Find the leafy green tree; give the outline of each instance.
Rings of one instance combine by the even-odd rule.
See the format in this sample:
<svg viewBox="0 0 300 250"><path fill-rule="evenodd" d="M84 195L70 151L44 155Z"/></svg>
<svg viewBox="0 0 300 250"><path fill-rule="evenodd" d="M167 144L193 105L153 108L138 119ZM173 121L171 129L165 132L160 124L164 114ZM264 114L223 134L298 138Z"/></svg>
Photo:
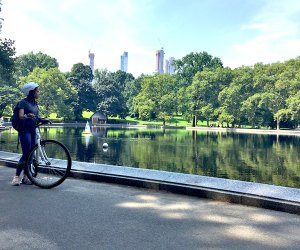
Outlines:
<svg viewBox="0 0 300 250"><path fill-rule="evenodd" d="M191 86L193 78L197 72L201 72L205 69L215 69L224 66L220 58L214 57L210 55L206 52L194 53L192 52L181 59L174 61L176 71L176 75L178 90L181 88ZM196 113L198 103L190 103L188 111L184 106L185 112L189 113ZM193 126L196 126L197 120L197 116L194 114L193 119ZM181 93L186 92L182 88ZM184 99L182 95L179 96L179 98ZM181 99L178 99L180 104ZM189 116L186 113L185 116Z"/></svg>
<svg viewBox="0 0 300 250"><path fill-rule="evenodd" d="M201 120L207 120L207 126L209 126L209 122L216 119L217 111L219 107L218 96L220 91L222 90L231 83L233 76L232 70L228 68L218 68L214 69L205 69L201 72L198 72L194 77L192 85L187 88L187 92L189 93L190 113L193 117L199 116Z"/></svg>
<svg viewBox="0 0 300 250"><path fill-rule="evenodd" d="M290 96L287 100L288 106L289 111L292 119L296 121L298 123L298 127L300 127L300 91L299 91L294 94L295 95Z"/></svg>
<svg viewBox="0 0 300 250"><path fill-rule="evenodd" d="M57 113L58 117L62 117L66 120L70 120L74 118L73 113L74 115L72 101L76 98L77 92L74 86L66 79L64 74L60 72L58 68L51 68L47 70L39 68L35 68L28 76L20 78L20 86L27 82L32 81L36 82L39 84L41 92L39 100L39 105L42 116L48 117L52 113Z"/></svg>
<svg viewBox="0 0 300 250"><path fill-rule="evenodd" d="M48 55L41 52L36 53L30 52L27 54L21 55L16 58L16 70L15 74L17 79L22 76L26 76L33 71L35 67L46 69L46 70L52 68L58 68L58 63L56 59Z"/></svg>
<svg viewBox="0 0 300 250"><path fill-rule="evenodd" d="M176 96L174 88L176 81L174 77L168 74L157 74L153 76L145 76L142 82L141 90L134 100L135 109L141 119L159 118L163 120L163 125L165 125L165 122L169 120L176 110Z"/></svg>
<svg viewBox="0 0 300 250"><path fill-rule="evenodd" d="M191 119L191 114L189 111L190 104L189 101L189 97L187 87L181 87L177 92L177 99L176 112L182 114L183 117L188 121L192 120Z"/></svg>
<svg viewBox="0 0 300 250"><path fill-rule="evenodd" d="M133 75L131 73L127 73L123 71L119 70L117 71L112 73L112 76L118 85L122 92L125 88L127 83L135 79Z"/></svg>
<svg viewBox="0 0 300 250"><path fill-rule="evenodd" d="M119 116L123 118L126 117L127 111L126 107L124 104L125 102L120 88L119 87L119 83L117 83L115 79L113 74L105 69L103 70L96 70L94 77L94 86L98 99L97 110L107 116Z"/></svg>
<svg viewBox="0 0 300 250"><path fill-rule="evenodd" d="M268 80L265 80L258 83L263 83L262 89L262 93L261 98L262 96L261 104L267 107L273 115L274 120L276 121L276 126L278 130L280 127L280 122L288 117L288 112L286 104L286 101L289 95L288 84L284 79L285 73L284 73L286 69L283 63L274 63L269 65L266 65L264 69L261 73L262 77Z"/></svg>
<svg viewBox="0 0 300 250"><path fill-rule="evenodd" d="M144 76L143 75L138 78L130 81L126 83L123 93L122 93L124 97L126 104L126 106L128 110L130 115L133 117L137 115L134 110L134 98L138 95L141 90L141 83L143 80Z"/></svg>
<svg viewBox="0 0 300 250"><path fill-rule="evenodd" d="M75 120L78 121L82 119L82 114L83 110L96 111L97 99L96 91L94 89L92 85L93 75L91 68L87 65L80 63L78 63L73 65L71 72L66 74L68 80L76 89L78 94L77 98L73 102L73 108L74 112Z"/></svg>
<svg viewBox="0 0 300 250"><path fill-rule="evenodd" d="M192 84L192 80L196 73L202 71L206 68L210 69L214 69L219 67L223 67L223 64L220 58L214 57L210 55L206 52L194 53L192 52L181 59L177 60L174 61L176 72L180 77L181 84L184 86L188 86L188 85Z"/></svg>
<svg viewBox="0 0 300 250"><path fill-rule="evenodd" d="M11 105L16 102L16 100L20 97L21 93L17 88L17 86L13 78L14 66L14 56L16 52L15 49L14 45L14 41L13 41L9 39L3 39L5 40L0 39L0 117L2 116L4 111L6 107Z"/></svg>
<svg viewBox="0 0 300 250"><path fill-rule="evenodd" d="M241 67L233 70L233 77L232 81L230 85L221 90L218 96L218 101L220 102L219 117L219 122L223 123L224 122L231 123L233 127L236 124L240 125L242 121L246 120L246 119L242 110L242 104L247 98L253 94L253 68L249 67Z"/></svg>

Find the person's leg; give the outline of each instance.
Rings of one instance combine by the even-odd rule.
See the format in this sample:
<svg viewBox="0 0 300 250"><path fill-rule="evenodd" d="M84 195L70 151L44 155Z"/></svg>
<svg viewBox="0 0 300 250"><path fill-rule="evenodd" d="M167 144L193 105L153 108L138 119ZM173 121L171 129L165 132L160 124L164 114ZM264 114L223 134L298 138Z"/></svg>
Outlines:
<svg viewBox="0 0 300 250"><path fill-rule="evenodd" d="M24 166L26 159L27 156L30 151L31 147L31 134L27 131L19 133L20 141L22 149L22 155L18 163L16 171L16 176L20 176L21 173L24 168Z"/></svg>
<svg viewBox="0 0 300 250"><path fill-rule="evenodd" d="M19 132L19 137L22 149L22 155L17 165L16 171L16 175L14 176L12 181L12 185L17 186L18 186L21 184L21 180L20 175L22 171L24 168L26 157L30 149L31 141L30 143L31 139L30 133L26 132Z"/></svg>
<svg viewBox="0 0 300 250"><path fill-rule="evenodd" d="M36 142L36 134L34 133L30 133L30 141L29 150L27 154L29 154L30 150L35 146ZM27 168L24 169L24 174L26 177L27 180Z"/></svg>

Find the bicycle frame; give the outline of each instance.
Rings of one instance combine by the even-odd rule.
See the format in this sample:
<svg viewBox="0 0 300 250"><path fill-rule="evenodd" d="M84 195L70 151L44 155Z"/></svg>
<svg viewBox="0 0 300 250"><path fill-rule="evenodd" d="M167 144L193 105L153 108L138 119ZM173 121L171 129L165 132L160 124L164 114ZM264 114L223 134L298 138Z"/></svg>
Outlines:
<svg viewBox="0 0 300 250"><path fill-rule="evenodd" d="M45 162L46 165L50 165L51 164L50 161L49 161L45 151L41 145L41 137L39 128L37 126L36 131L36 142L38 146L38 149L35 156L37 161L39 162L39 158L40 159L44 162Z"/></svg>

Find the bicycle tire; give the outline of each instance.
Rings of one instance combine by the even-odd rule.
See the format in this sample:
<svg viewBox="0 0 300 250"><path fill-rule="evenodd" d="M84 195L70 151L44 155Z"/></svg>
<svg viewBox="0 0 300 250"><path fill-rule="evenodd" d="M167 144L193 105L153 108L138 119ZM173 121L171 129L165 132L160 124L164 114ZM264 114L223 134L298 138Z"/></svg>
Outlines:
<svg viewBox="0 0 300 250"><path fill-rule="evenodd" d="M37 143L31 150L26 160L27 172L28 177L31 182L38 187L43 188L49 189L57 186L61 184L68 176L70 172L72 163L70 154L66 146L59 142L54 140L42 140L40 143L41 149ZM44 152L46 157L41 157L40 155L38 159L35 157L37 153L41 155L41 150Z"/></svg>

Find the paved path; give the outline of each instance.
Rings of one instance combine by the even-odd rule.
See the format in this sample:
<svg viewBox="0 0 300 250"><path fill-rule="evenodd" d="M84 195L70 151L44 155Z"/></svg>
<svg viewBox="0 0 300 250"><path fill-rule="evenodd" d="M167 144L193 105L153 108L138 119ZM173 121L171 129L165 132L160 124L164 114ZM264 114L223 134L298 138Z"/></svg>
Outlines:
<svg viewBox="0 0 300 250"><path fill-rule="evenodd" d="M32 186L26 186L14 187L9 184L14 173L14 169L0 166L0 249L105 249L173 249L189 249L299 249L300 243L300 216L298 215L239 205L150 190L75 179L68 179L60 186L51 190L45 190Z"/></svg>

